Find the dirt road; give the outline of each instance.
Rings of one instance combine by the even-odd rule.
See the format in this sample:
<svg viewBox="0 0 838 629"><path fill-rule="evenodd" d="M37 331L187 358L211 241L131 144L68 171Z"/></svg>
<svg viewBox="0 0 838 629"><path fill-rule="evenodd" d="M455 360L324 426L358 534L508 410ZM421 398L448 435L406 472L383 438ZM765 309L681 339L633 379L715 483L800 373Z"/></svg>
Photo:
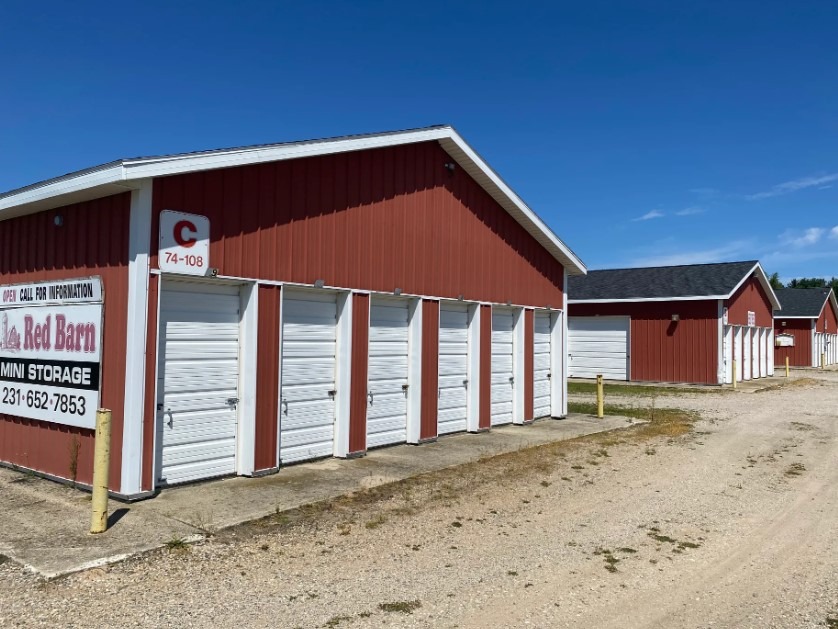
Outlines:
<svg viewBox="0 0 838 629"><path fill-rule="evenodd" d="M655 405L694 410L701 414L691 433L681 436L645 436L636 430L540 448L441 473L320 508L216 536L198 547L176 548L120 565L42 584L9 563L0 566L0 626L355 627L706 627L767 628L838 627L838 373L825 373L806 385L759 393L695 394L656 398ZM618 401L630 406L649 405L651 399L629 397Z"/></svg>

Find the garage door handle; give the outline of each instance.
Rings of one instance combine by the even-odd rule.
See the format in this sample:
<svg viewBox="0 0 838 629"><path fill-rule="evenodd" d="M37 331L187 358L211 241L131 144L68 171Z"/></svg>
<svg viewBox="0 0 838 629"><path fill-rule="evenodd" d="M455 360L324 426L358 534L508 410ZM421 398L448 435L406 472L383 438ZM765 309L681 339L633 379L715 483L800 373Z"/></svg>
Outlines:
<svg viewBox="0 0 838 629"><path fill-rule="evenodd" d="M370 405L372 405L374 401L374 396L372 392L369 392L368 395L368 401Z"/></svg>
<svg viewBox="0 0 838 629"><path fill-rule="evenodd" d="M549 379L551 379L552 375L551 373L548 373L546 377Z"/></svg>
<svg viewBox="0 0 838 629"><path fill-rule="evenodd" d="M468 379L464 379L466 380L463 380L463 385L467 390L468 386Z"/></svg>
<svg viewBox="0 0 838 629"><path fill-rule="evenodd" d="M288 404L287 400L283 400L282 399L281 404L283 408L283 414L287 416L288 414Z"/></svg>
<svg viewBox="0 0 838 629"><path fill-rule="evenodd" d="M170 428L173 428L173 414L171 410L172 409L167 409L166 413L169 415L169 420L167 423Z"/></svg>
<svg viewBox="0 0 838 629"><path fill-rule="evenodd" d="M514 377L510 377L509 380L510 384L514 384Z"/></svg>

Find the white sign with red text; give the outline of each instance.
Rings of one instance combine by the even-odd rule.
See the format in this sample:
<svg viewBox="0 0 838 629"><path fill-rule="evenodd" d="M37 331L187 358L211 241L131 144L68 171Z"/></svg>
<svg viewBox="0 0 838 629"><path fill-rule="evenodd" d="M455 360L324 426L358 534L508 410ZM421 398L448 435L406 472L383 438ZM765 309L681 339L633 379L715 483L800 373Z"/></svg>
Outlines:
<svg viewBox="0 0 838 629"><path fill-rule="evenodd" d="M91 429L95 428L96 411L99 405L102 328L102 303L80 305L17 307L0 309L0 413Z"/></svg>
<svg viewBox="0 0 838 629"><path fill-rule="evenodd" d="M52 304L89 303L103 302L103 297L101 279L97 277L89 277L55 281L6 285L0 286L0 308L6 308L22 306L36 306Z"/></svg>
<svg viewBox="0 0 838 629"><path fill-rule="evenodd" d="M164 209L160 214L159 249L158 264L161 271L166 272L191 275L206 275L209 269L210 222L206 216L183 213Z"/></svg>

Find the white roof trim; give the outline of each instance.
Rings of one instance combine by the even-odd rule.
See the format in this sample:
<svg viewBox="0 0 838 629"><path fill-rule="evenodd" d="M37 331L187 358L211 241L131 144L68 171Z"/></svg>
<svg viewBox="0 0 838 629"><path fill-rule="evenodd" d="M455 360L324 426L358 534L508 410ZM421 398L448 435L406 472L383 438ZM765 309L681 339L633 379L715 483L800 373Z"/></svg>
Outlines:
<svg viewBox="0 0 838 629"><path fill-rule="evenodd" d="M615 299L584 299L580 300L568 299L569 304L604 303L628 303L651 302L691 301L722 300L729 298L725 295L711 295L705 296L701 296L664 297L652 298L637 298Z"/></svg>
<svg viewBox="0 0 838 629"><path fill-rule="evenodd" d="M139 185L137 180L184 173L277 161L438 140L444 150L480 185L573 275L588 272L584 264L462 138L452 127L435 127L410 131L318 141L248 147L199 153L122 160L93 169L70 174L10 193L0 198L0 219L53 208L84 198L91 199L115 193L114 185L132 189Z"/></svg>
<svg viewBox="0 0 838 629"><path fill-rule="evenodd" d="M762 268L758 261L754 266L733 289L728 297L732 297L741 286L748 280L752 273L756 271L758 272L758 278L764 289L768 295L773 307L772 310L781 310L782 307L771 285L767 275Z"/></svg>
<svg viewBox="0 0 838 629"><path fill-rule="evenodd" d="M792 316L774 315L773 319L780 319L784 320L791 319L816 319L820 316Z"/></svg>

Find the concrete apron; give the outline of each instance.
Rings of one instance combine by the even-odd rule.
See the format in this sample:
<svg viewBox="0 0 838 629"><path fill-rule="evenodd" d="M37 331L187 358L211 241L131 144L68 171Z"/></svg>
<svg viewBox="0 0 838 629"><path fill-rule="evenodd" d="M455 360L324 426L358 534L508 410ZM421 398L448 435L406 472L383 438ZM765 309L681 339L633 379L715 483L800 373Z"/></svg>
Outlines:
<svg viewBox="0 0 838 629"><path fill-rule="evenodd" d="M212 532L276 513L429 472L524 448L622 428L639 422L625 417L609 416L601 420L586 415L572 414L565 420L540 420L528 426L502 426L485 433L451 435L421 446L400 445L372 451L362 458L348 460L330 459L290 466L273 475L260 478L229 478L165 490L153 499L128 505L110 501L110 528L105 534L89 535L91 495L59 484L0 467L0 508L4 521L0 531L0 553L42 577L51 579L75 572L120 561L135 555L162 547L170 540L199 541Z"/></svg>

